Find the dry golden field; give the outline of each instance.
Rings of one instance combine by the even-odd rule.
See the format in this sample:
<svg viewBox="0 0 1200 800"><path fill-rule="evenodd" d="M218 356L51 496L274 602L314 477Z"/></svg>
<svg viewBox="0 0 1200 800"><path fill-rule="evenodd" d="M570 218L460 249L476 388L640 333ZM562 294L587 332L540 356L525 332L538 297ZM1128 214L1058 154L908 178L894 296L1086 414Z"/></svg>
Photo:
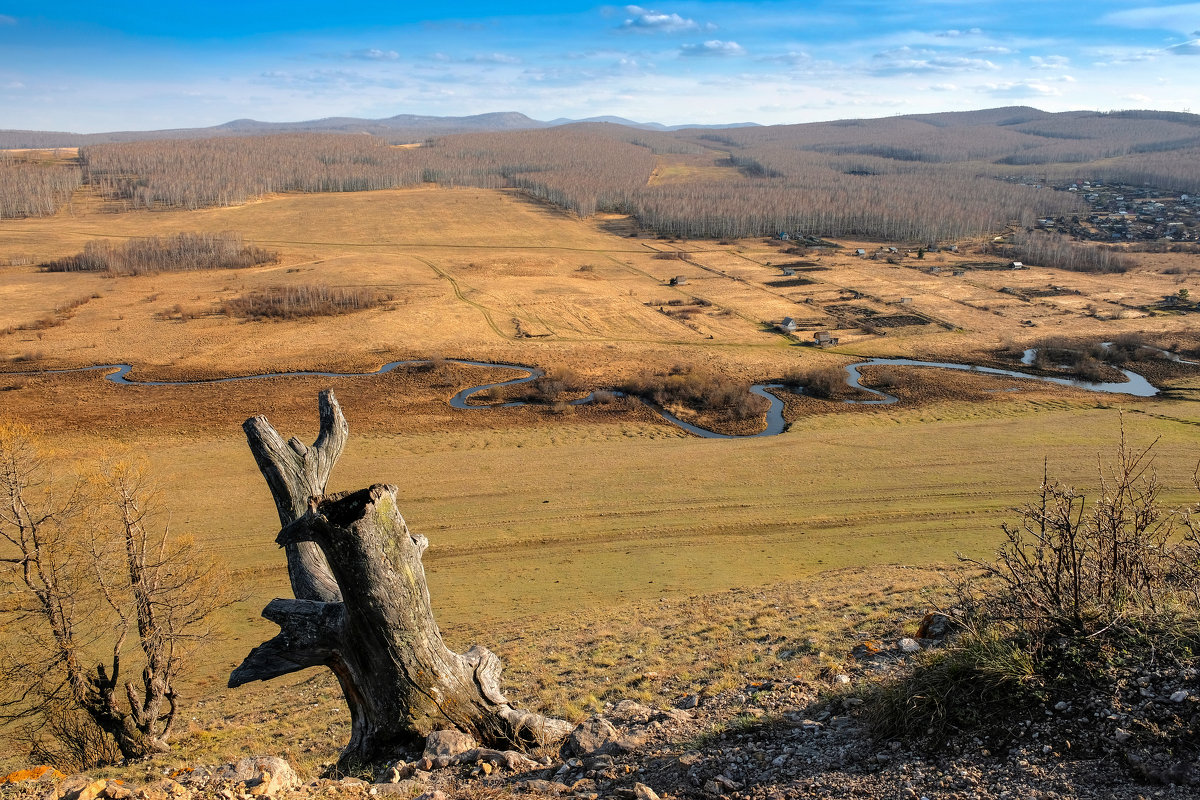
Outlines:
<svg viewBox="0 0 1200 800"><path fill-rule="evenodd" d="M381 377L284 378L195 386L118 386L98 372L0 378L5 415L29 419L66 458L126 448L147 454L166 490L174 529L203 540L249 595L227 617L234 633L198 668L196 695L208 697L247 650L274 632L257 611L286 587L273 506L241 436L240 423L265 412L282 432L311 441L316 432L315 393L332 385L343 404L353 435L330 488L338 491L383 481L398 484L409 525L431 539L426 561L436 611L451 635L480 641L507 626L546 626L647 603L818 578L827 571L949 564L957 551L984 554L996 544L998 524L1037 487L1045 463L1051 474L1090 486L1097 453L1112 452L1122 422L1135 445L1158 440L1158 469L1173 501L1187 501L1200 448L1200 409L1188 398L1200 384L1200 367L1161 368L1155 377L1178 389L1169 398L1137 399L1017 380L925 369L891 368L899 404L872 408L791 396L788 432L776 437L721 442L691 437L631 400L595 407L454 411L445 402L459 388L509 376L501 370L448 364L429 371L405 368ZM983 362L1051 335L1098 343L1124 332L1142 332L1161 345L1197 343L1190 314L1150 314L1141 308L1192 284L1196 256L1145 256L1142 268L1120 275L1088 275L1038 268L1018 272L978 267L1000 261L962 242L961 252L871 260L853 254L882 244L845 241L841 250L791 255L776 241L673 241L636 235L623 217L581 220L507 191L426 188L353 194L273 196L244 206L196 211L116 212L82 193L72 207L54 218L0 221L0 353L8 373L130 362L133 380L180 380L291 370L370 371L391 360L442 357L568 368L596 389L679 364L751 383L872 354ZM249 269L112 278L92 274L40 272L35 264L78 252L91 239L228 230L281 255L278 263ZM381 308L334 317L282 322L244 322L217 313L220 302L262 287L313 284L377 288L393 297ZM841 344L822 351L804 344L819 330L834 330ZM848 319L919 322L869 331ZM687 158L671 158L656 179L689 169ZM802 327L790 337L772 327L789 315ZM528 661L539 645L532 640L509 651Z"/></svg>

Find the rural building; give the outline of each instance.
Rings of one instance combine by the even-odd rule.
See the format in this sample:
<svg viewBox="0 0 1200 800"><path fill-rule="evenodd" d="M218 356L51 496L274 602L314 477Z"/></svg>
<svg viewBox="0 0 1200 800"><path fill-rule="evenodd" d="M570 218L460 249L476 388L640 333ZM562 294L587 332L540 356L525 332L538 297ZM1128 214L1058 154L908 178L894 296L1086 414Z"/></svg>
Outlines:
<svg viewBox="0 0 1200 800"><path fill-rule="evenodd" d="M908 305L913 302L913 298L909 297L902 297L899 301L901 305Z"/></svg>
<svg viewBox="0 0 1200 800"><path fill-rule="evenodd" d="M790 317L785 317L777 327L784 332L791 333L797 330L798 326L795 320Z"/></svg>
<svg viewBox="0 0 1200 800"><path fill-rule="evenodd" d="M795 276L795 270L791 268L783 268L782 272L784 276Z"/></svg>
<svg viewBox="0 0 1200 800"><path fill-rule="evenodd" d="M1009 264L1011 269L1015 270L1019 270L1026 269L1026 266L1022 262L1018 261L1014 261Z"/></svg>
<svg viewBox="0 0 1200 800"><path fill-rule="evenodd" d="M814 341L817 346L836 345L839 341L838 337L833 337L830 331L820 331L813 334Z"/></svg>
<svg viewBox="0 0 1200 800"><path fill-rule="evenodd" d="M965 274L965 270L964 270L958 269L960 270L954 270L952 274L956 277L963 277Z"/></svg>
<svg viewBox="0 0 1200 800"><path fill-rule="evenodd" d="M859 248L855 250L855 255L861 257L866 255L866 251L862 248Z"/></svg>
<svg viewBox="0 0 1200 800"><path fill-rule="evenodd" d="M669 281L669 285L674 286L680 286L685 285L689 282L686 276L674 276Z"/></svg>

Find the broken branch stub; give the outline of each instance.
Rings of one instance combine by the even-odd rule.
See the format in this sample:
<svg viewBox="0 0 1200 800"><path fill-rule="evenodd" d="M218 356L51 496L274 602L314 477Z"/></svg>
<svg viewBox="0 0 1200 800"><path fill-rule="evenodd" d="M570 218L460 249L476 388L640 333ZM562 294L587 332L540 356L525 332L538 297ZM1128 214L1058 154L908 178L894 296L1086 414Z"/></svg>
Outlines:
<svg viewBox="0 0 1200 800"><path fill-rule="evenodd" d="M265 416L259 415L246 420L243 427L250 449L268 485L277 508L282 528L305 515L311 498L323 496L332 469L348 438L348 425L332 390L322 390L318 396L320 423L319 436L310 448L294 437L287 441L270 425ZM320 550L313 543L305 542L285 546L290 580L294 596L299 599L333 602L340 600L338 587Z"/></svg>
<svg viewBox="0 0 1200 800"><path fill-rule="evenodd" d="M514 708L500 691L501 660L479 645L460 655L446 648L433 615L422 562L428 540L410 532L398 509L395 486L378 484L367 489L329 496L311 494L304 512L283 526L276 541L285 547L312 546L320 556L341 601L333 602L311 599L273 600L262 614L281 626L279 635L254 649L231 675L230 686L269 679L317 665L329 666L340 679L352 717L351 740L341 755L342 764L367 762L395 755L400 747L418 744L432 731L454 728L471 734L479 741L505 748L514 743L545 744L563 738L572 728L571 724ZM336 418L342 417L331 393L327 397Z"/></svg>

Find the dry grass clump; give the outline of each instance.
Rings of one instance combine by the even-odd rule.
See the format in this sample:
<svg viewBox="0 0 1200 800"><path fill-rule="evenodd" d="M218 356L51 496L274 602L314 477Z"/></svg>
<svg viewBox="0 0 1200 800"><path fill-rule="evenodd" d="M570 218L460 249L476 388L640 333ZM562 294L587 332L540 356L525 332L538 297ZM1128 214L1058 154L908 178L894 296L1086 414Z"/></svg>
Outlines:
<svg viewBox="0 0 1200 800"><path fill-rule="evenodd" d="M52 313L31 322L5 328L0 331L0 335L7 335L19 331L43 331L63 324L74 316L80 308L92 300L101 298L98 293L87 297L77 298L55 307Z"/></svg>
<svg viewBox="0 0 1200 800"><path fill-rule="evenodd" d="M266 319L279 320L289 320L309 317L334 316L361 311L380 306L391 300L391 296L385 295L370 289L355 287L331 287L321 284L306 284L291 286L272 286L223 302L220 312L229 316L258 320Z"/></svg>
<svg viewBox="0 0 1200 800"><path fill-rule="evenodd" d="M165 272L243 268L276 261L279 254L258 247L245 245L240 235L232 232L216 233L183 233L162 237L137 237L123 242L89 241L82 252L65 258L53 260L41 265L48 272L103 272L115 275L138 275Z"/></svg>

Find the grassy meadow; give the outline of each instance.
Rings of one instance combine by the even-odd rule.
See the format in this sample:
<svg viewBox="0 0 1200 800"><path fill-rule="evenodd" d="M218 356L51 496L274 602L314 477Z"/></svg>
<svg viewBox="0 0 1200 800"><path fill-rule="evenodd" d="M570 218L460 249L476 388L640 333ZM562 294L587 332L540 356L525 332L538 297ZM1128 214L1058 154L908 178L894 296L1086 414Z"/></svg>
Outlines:
<svg viewBox="0 0 1200 800"><path fill-rule="evenodd" d="M459 388L509 376L493 369L447 365L374 377L294 378L196 386L117 386L97 373L0 376L5 415L30 420L65 460L126 449L145 454L155 467L174 531L200 539L247 597L224 615L230 634L198 662L189 694L203 703L185 740L194 752L223 757L244 747L247 723L290 742L272 708L294 708L315 761L337 751L346 724L329 680L305 673L288 682L305 700L283 698L284 684L223 690L231 666L276 629L257 615L270 598L288 593L275 511L239 429L246 416L265 412L285 436L316 437L316 391L332 385L351 425L351 439L330 483L333 491L382 482L397 484L408 525L431 540L425 561L437 617L453 646L493 646L509 663L514 696L575 717L593 700L644 692L656 698L752 673L756 614L773 637L836 639L860 622L903 627L922 603L917 592L960 552L983 556L999 543L998 525L1033 494L1044 474L1092 487L1098 456L1113 452L1122 426L1135 446L1157 441L1157 467L1171 501L1189 502L1200 446L1200 410L1183 396L1200 384L1183 366L1170 373L1173 397L1141 400L984 376L898 369L901 403L872 409L809 399L789 402L790 430L778 437L721 441L693 438L631 401L602 407L454 411L445 402ZM1188 315L1149 313L1144 306L1189 284L1192 256L1148 255L1144 266L1123 275L1093 276L1039 268L1020 273L970 268L984 258L970 250L885 261L851 255L881 243L847 242L844 250L794 255L774 241L675 241L628 235L628 221L609 216L583 221L505 190L431 189L278 196L236 207L192 211L118 212L85 192L55 218L0 221L0 352L10 373L131 362L134 380L173 380L289 370L374 370L387 361L442 356L568 368L591 387L611 387L639 373L685 365L749 382L874 354L969 360L1053 334L1099 342L1135 330L1164 345L1195 342ZM247 243L279 252L278 262L245 269L127 277L40 272L35 264L78 253L89 240L175 233L237 231ZM381 290L394 298L379 308L319 319L253 323L218 313L223 302L258 290L312 284ZM917 312L925 322L875 332L837 325L847 304L884 316ZM1008 290L1066 284L1079 293L1025 299ZM780 286L780 265L808 261L807 283ZM825 351L800 345L817 330L837 330L842 343ZM657 181L682 180L694 166L684 157L662 165ZM708 302L691 315L670 314L671 300ZM803 325L792 337L771 328L786 315ZM638 678L650 668L666 683Z"/></svg>

